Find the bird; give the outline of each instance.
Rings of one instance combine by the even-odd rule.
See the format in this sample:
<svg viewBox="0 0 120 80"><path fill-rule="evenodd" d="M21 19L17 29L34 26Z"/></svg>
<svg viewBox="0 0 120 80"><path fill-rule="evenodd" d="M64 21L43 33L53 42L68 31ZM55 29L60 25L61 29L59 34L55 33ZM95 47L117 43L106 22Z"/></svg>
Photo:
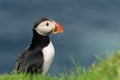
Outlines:
<svg viewBox="0 0 120 80"><path fill-rule="evenodd" d="M46 74L48 71L51 65L51 64L53 61L55 54L55 50L51 40L50 39L49 35L52 34L56 34L63 33L64 31L63 27L57 22L51 19L45 17L41 17L43 18L37 20L34 25L32 30L33 34L31 42L22 52L18 57L16 61L15 70L16 68L17 73L23 72L26 73L32 73L30 74L37 73Z"/></svg>

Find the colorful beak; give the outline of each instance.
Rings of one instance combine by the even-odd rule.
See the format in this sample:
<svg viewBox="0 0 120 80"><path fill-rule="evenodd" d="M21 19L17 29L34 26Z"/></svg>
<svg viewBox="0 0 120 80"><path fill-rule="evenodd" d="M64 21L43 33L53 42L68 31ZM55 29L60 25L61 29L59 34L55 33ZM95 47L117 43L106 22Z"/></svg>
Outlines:
<svg viewBox="0 0 120 80"><path fill-rule="evenodd" d="M59 33L63 33L64 31L64 30L61 25L57 22L54 21L55 25L56 25L55 28L52 29L52 33L56 34Z"/></svg>

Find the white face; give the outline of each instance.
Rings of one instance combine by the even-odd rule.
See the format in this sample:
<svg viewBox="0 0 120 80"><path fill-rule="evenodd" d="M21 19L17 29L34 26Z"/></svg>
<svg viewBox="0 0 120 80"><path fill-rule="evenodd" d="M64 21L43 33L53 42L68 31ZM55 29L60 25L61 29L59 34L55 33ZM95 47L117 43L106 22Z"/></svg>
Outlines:
<svg viewBox="0 0 120 80"><path fill-rule="evenodd" d="M44 21L38 25L35 29L39 34L44 35L48 35L50 32L51 34L52 28L56 28L54 27L56 26L54 22L47 20L45 21Z"/></svg>

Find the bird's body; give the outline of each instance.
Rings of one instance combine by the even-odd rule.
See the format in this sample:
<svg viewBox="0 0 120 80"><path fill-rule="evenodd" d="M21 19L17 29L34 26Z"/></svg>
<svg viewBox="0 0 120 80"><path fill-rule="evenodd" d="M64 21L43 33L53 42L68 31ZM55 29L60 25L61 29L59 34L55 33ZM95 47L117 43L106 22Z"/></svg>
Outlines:
<svg viewBox="0 0 120 80"><path fill-rule="evenodd" d="M52 31L53 28L56 28L56 25L54 25L54 21L53 23L50 19L45 18L41 18L43 19L38 20L34 26L33 31L33 36L31 44L24 50L17 60L16 64L16 68L17 72L33 73L41 73L46 74L54 58L55 52L54 47L51 41L50 40L49 35ZM53 33L56 33L57 30L53 30ZM52 27L50 26L48 25L52 25ZM61 32L63 31L62 29ZM46 33L45 31L46 29Z"/></svg>

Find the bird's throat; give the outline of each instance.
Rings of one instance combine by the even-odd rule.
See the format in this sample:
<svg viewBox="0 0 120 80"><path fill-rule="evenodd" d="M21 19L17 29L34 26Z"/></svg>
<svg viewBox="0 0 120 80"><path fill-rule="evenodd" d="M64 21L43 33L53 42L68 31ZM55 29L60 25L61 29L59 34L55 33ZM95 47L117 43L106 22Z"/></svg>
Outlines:
<svg viewBox="0 0 120 80"><path fill-rule="evenodd" d="M33 28L33 33L32 44L31 42L30 48L33 49L37 47L43 48L43 47L47 46L50 42L49 36L45 36L38 34Z"/></svg>

